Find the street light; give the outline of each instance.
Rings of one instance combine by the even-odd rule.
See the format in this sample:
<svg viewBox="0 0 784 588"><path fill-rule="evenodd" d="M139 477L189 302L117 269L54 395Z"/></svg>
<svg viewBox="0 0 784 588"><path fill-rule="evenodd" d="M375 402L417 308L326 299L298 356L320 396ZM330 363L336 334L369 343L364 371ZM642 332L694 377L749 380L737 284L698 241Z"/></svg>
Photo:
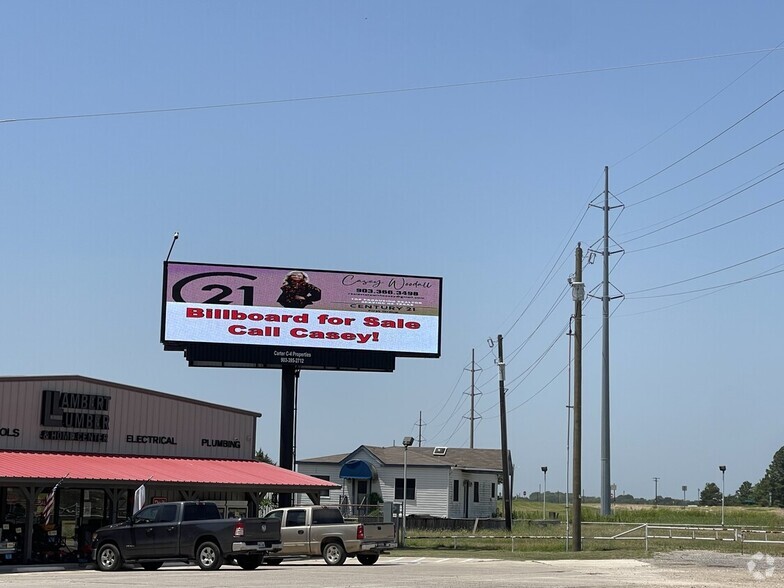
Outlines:
<svg viewBox="0 0 784 588"><path fill-rule="evenodd" d="M405 546L406 532L406 510L407 488L407 449L414 443L414 438L410 436L403 437L402 443L404 447L404 459L403 482L403 494L402 517L402 531L401 546Z"/></svg>
<svg viewBox="0 0 784 588"><path fill-rule="evenodd" d="M722 474L722 491L721 514L721 524L724 528L725 520L724 516L725 496L725 477L726 465L720 465L719 468Z"/></svg>
<svg viewBox="0 0 784 588"><path fill-rule="evenodd" d="M543 473L544 478L544 482L543 505L543 511L542 520L545 520L546 498L546 475L548 470L548 466L542 466L541 469Z"/></svg>

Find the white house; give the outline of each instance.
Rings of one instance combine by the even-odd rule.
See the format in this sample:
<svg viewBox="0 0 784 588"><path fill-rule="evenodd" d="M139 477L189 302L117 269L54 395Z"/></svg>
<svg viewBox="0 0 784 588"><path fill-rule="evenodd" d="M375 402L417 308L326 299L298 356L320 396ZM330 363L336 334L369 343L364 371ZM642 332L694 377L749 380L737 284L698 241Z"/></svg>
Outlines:
<svg viewBox="0 0 784 588"><path fill-rule="evenodd" d="M403 499L404 466L406 470L406 514L411 515L426 515L450 519L494 517L499 507L499 483L503 478L502 452L498 449L476 449L435 447L379 447L362 445L350 453L297 460L297 470L301 473L342 485L340 489L322 491L321 504L337 504L344 502L359 504L374 502L370 495L377 493L384 502L400 503ZM301 495L300 504L311 503L306 496ZM509 460L511 476L512 464L510 452Z"/></svg>

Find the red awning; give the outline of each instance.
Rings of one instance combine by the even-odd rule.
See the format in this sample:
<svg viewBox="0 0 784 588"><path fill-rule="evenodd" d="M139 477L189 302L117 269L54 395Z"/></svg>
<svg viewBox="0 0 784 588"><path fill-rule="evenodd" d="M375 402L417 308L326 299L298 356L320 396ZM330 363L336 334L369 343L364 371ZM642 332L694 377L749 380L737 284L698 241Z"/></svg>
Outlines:
<svg viewBox="0 0 784 588"><path fill-rule="evenodd" d="M83 486L87 483L98 482L121 486L147 482L151 484L196 485L206 485L228 487L252 487L259 490L311 492L315 490L340 487L333 483L258 461L157 457L142 457L41 453L0 451L0 485L6 486L20 484L53 485L63 478L68 480L63 484Z"/></svg>

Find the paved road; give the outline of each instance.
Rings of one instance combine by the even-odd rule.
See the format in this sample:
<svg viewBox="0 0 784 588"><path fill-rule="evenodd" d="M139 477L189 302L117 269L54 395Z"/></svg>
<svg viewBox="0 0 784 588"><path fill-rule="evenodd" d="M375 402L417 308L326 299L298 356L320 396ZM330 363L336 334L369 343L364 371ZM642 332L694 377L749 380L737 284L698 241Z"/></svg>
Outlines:
<svg viewBox="0 0 784 588"><path fill-rule="evenodd" d="M0 574L0 585L68 588L72 586L85 587L140 586L204 588L273 586L277 588L386 588L393 587L440 588L444 587L475 588L528 586L578 588L654 587L659 588L688 586L697 588L742 587L776 588L784 586L784 569L766 581L755 582L746 568L744 559L735 558L707 566L695 563L627 560L555 561L532 561L520 562L485 559L383 557L375 566L362 566L353 560L340 567L329 568L320 560L287 563L276 567L263 566L253 571L245 571L233 566L225 566L217 572L204 572L193 566L166 566L155 573L138 569L109 573L91 570L46 571Z"/></svg>

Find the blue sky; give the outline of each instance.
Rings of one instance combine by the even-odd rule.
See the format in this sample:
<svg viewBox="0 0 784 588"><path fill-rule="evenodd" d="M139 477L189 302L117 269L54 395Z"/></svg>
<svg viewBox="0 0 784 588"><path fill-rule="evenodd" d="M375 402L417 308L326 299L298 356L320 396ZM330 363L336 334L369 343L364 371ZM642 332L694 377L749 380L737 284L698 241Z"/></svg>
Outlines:
<svg viewBox="0 0 784 588"><path fill-rule="evenodd" d="M628 297L614 301L611 334L612 479L619 491L652 498L656 476L660 495L695 497L707 481L720 481L719 464L727 464L727 491L761 478L781 445L780 274L686 295L644 298L738 282L781 268L782 182L781 135L723 164L781 129L784 95L727 129L780 92L784 51L766 52L781 43L782 8L778 2L394 2L4 2L0 36L2 83L0 138L4 310L0 346L3 375L78 374L262 412L257 444L277 459L281 375L275 371L188 368L181 354L163 351L159 339L161 268L175 230L181 233L172 260L444 276L442 358L398 360L394 374L304 372L300 380L297 455L302 458L349 451L361 444L389 445L417 435L420 410L424 445L468 446L468 369L473 348L480 365L476 447L500 447L497 372L486 340L504 334L507 359L509 443L516 464L515 493L537 491L545 464L551 490L565 486L568 339L563 331L574 308L568 295L562 297L578 240L590 247L601 237L601 212L586 204L601 193L603 168L610 165L610 190L627 208L614 212L612 237L628 253L613 257L612 283ZM600 494L600 339L598 334L584 351L583 479L586 495ZM648 236L640 236L762 179L760 183L714 207ZM585 306L585 340L601 326L601 303L595 299ZM600 259L583 272L589 291L600 285ZM68 118L62 116L167 110L145 114ZM255 105L191 110L175 109L251 102ZM673 287L639 291L686 279Z"/></svg>

